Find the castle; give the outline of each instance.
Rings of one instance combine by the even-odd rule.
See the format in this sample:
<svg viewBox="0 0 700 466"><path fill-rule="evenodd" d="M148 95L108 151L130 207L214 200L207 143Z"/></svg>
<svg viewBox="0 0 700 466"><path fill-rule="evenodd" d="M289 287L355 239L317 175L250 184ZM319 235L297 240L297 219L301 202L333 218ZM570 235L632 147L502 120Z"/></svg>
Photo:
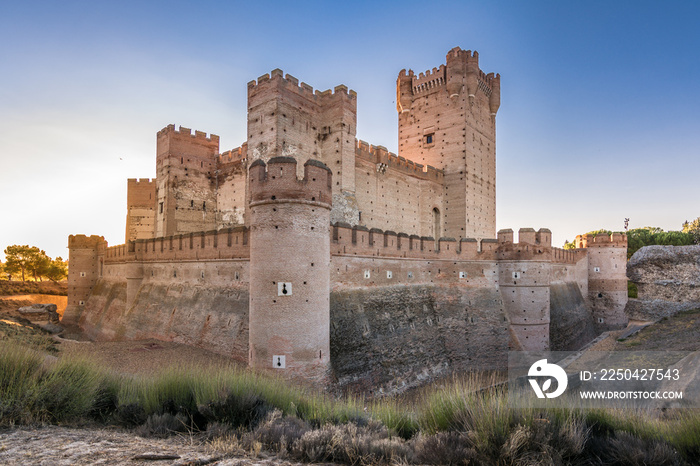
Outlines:
<svg viewBox="0 0 700 466"><path fill-rule="evenodd" d="M171 125L157 133L156 179L129 179L125 245L109 247L101 236L69 236L69 298L65 318L77 322L89 336L99 339L160 338L199 346L249 363L252 367L278 371L291 377L356 389L398 390L453 371L506 367L507 350L578 349L602 331L626 325L624 310L627 296L625 235L576 237L576 250L552 248L550 230L521 228L516 241L512 230L495 231L495 122L500 103L500 76L480 71L477 53L456 48L448 52L445 64L419 75L401 70L396 84L400 155L356 139L356 93L341 85L322 93L278 69L248 83L247 142L235 149L220 153L218 136Z"/></svg>

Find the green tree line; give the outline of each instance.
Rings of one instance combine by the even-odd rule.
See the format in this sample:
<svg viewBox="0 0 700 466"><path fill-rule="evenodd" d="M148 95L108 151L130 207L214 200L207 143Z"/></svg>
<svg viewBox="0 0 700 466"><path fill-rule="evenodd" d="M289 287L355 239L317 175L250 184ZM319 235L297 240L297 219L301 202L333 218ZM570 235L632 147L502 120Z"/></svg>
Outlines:
<svg viewBox="0 0 700 466"><path fill-rule="evenodd" d="M683 223L681 231L665 231L658 227L647 227L630 230L626 232L628 243L627 257L630 258L636 251L645 246L654 245L668 245L679 246L696 244L700 244L700 217L691 222L687 221ZM611 235L613 231L602 229L585 233L591 234L595 236L600 234ZM567 240L564 245L564 249L576 249L575 243L571 243Z"/></svg>
<svg viewBox="0 0 700 466"><path fill-rule="evenodd" d="M23 282L29 279L36 281L41 281L45 279L56 282L65 279L68 274L68 263L60 257L53 259L37 247L25 245L14 245L6 247L4 251L6 258L4 263L0 262L0 276L9 280L20 278Z"/></svg>

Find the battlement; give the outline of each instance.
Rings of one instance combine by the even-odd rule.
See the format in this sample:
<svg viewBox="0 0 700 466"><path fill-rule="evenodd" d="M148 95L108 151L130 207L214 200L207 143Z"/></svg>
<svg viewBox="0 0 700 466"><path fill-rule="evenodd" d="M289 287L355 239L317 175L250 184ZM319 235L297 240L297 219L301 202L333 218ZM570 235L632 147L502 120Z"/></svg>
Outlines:
<svg viewBox="0 0 700 466"><path fill-rule="evenodd" d="M128 178L127 182L129 186L136 185L136 186L151 185L155 184L156 180L155 178L151 179L152 178Z"/></svg>
<svg viewBox="0 0 700 466"><path fill-rule="evenodd" d="M514 244L525 244L547 247L551 247L551 231L546 228L540 228L537 232L532 228L520 228L518 234L518 243ZM513 244L514 242L514 234L512 229L503 229L498 231L497 238L499 244Z"/></svg>
<svg viewBox="0 0 700 466"><path fill-rule="evenodd" d="M474 61L478 66L478 59L479 55L477 51L472 52L471 50L464 50L457 46L450 50L447 55L447 58L453 57L457 58L458 57L464 57L468 60Z"/></svg>
<svg viewBox="0 0 700 466"><path fill-rule="evenodd" d="M575 264L580 260L586 257L588 251L584 250L568 250L560 248L552 248L552 263L569 264Z"/></svg>
<svg viewBox="0 0 700 466"><path fill-rule="evenodd" d="M235 163L240 162L247 160L247 143L243 143L241 146L228 151L223 152L219 155L217 160L219 164Z"/></svg>
<svg viewBox="0 0 700 466"><path fill-rule="evenodd" d="M174 124L170 124L157 133L157 137L161 138L169 136L176 138L191 138L199 141L219 144L219 136L214 134L207 135L206 132L195 130L193 135L192 129L181 126L176 130Z"/></svg>
<svg viewBox="0 0 700 466"><path fill-rule="evenodd" d="M410 74L413 77L412 82L413 92L415 94L438 87L442 86L446 84L446 76L445 78L446 69L445 65L440 65L440 68L434 68L418 75L418 77L416 77L411 69Z"/></svg>
<svg viewBox="0 0 700 466"><path fill-rule="evenodd" d="M123 244L107 248L105 252L105 263L119 263L139 261L158 261L205 260L234 259L247 259L249 255L249 230L245 227L239 226L224 229L182 234L156 238L140 239Z"/></svg>
<svg viewBox="0 0 700 466"><path fill-rule="evenodd" d="M155 206L156 190L157 186L156 179L141 178L143 179L127 179L127 204L128 208L140 207L143 208L152 208Z"/></svg>
<svg viewBox="0 0 700 466"><path fill-rule="evenodd" d="M332 201L332 172L326 165L319 161L310 159L304 164L304 175L302 179L298 179L296 175L297 161L291 157L272 157L266 165L262 159L258 159L251 164L249 170L250 183L249 188L251 205L256 204L290 200L311 202L325 204L330 208Z"/></svg>
<svg viewBox="0 0 700 466"><path fill-rule="evenodd" d="M331 229L331 255L346 255L370 257L461 260L494 260L498 245L495 240L487 239L480 241L470 238L464 238L460 241L444 237L437 240L431 237L425 237L375 228L369 229L363 226L352 226L344 222L336 222Z"/></svg>
<svg viewBox="0 0 700 466"><path fill-rule="evenodd" d="M606 247L627 247L627 234L616 232L611 235L600 234L596 235L589 234L583 235L578 235L575 240L575 244L577 248Z"/></svg>
<svg viewBox="0 0 700 466"><path fill-rule="evenodd" d="M104 237L102 236L93 235L89 236L80 234L80 235L69 235L68 246L69 249L102 249L107 247L107 243Z"/></svg>
<svg viewBox="0 0 700 466"><path fill-rule="evenodd" d="M349 90L347 86L341 84L337 86L332 90L319 91L319 90L314 91L313 87L303 82L301 84L297 78L288 74L285 75L281 69L274 69L271 73L262 75L256 80L248 82L248 94L249 96L269 87L276 85L288 91L299 95L307 99L317 101L320 105L325 100L337 100L343 98L353 100L357 98L357 93L353 90Z"/></svg>
<svg viewBox="0 0 700 466"><path fill-rule="evenodd" d="M382 168L396 170L402 173L415 177L442 183L444 178L444 172L441 170L428 165L419 164L390 152L383 146L375 146L361 140L355 139L356 149L355 153L357 157L364 159L376 165L382 164Z"/></svg>

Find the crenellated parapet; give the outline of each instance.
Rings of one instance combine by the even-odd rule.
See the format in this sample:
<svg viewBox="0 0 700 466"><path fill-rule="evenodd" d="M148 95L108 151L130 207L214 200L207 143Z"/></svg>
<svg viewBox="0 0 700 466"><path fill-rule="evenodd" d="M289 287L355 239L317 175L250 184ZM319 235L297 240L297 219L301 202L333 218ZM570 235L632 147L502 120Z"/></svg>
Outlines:
<svg viewBox="0 0 700 466"><path fill-rule="evenodd" d="M218 155L217 161L219 165L233 164L245 162L247 159L247 143L243 143L240 147L235 148L231 150L225 151Z"/></svg>
<svg viewBox="0 0 700 466"><path fill-rule="evenodd" d="M125 244L110 247L105 250L104 261L109 264L136 262L157 262L203 260L218 260L245 259L249 258L248 235L248 228L241 226L222 229L173 235L165 237L142 239L130 241Z"/></svg>
<svg viewBox="0 0 700 466"><path fill-rule="evenodd" d="M581 260L587 258L587 250L583 249L573 249L575 250L568 249L556 248L552 248L552 262L560 264L576 264Z"/></svg>
<svg viewBox="0 0 700 466"><path fill-rule="evenodd" d="M425 71L425 73L420 73L416 78L412 71L411 72L413 77L412 82L412 87L414 94L416 94L446 85L445 76L446 69L445 65L440 65L440 67Z"/></svg>
<svg viewBox="0 0 700 466"><path fill-rule="evenodd" d="M80 234L78 235L69 235L68 244L68 249L93 249L97 251L104 251L107 246L107 242L103 236L93 235L89 236Z"/></svg>
<svg viewBox="0 0 700 466"><path fill-rule="evenodd" d="M346 100L356 100L357 96L355 90L350 90L344 85L338 85L332 90L319 91L319 90L314 91L313 87L303 82L299 83L297 78L288 74L285 75L281 69L276 69L261 76L256 80L248 82L248 93L249 99L259 93L274 87L284 90L289 93L293 93L303 98L316 101L320 104L331 101Z"/></svg>
<svg viewBox="0 0 700 466"><path fill-rule="evenodd" d="M201 163L203 159L210 163L214 163L216 155L219 153L219 136L196 130L194 132L189 128L180 126L177 130L175 124L170 124L157 133L157 167L159 168L164 164L191 166L199 168L204 168Z"/></svg>
<svg viewBox="0 0 700 466"><path fill-rule="evenodd" d="M470 99L474 98L478 92L483 93L489 101L490 110L492 115L496 114L500 105L500 75L492 73L486 74L479 67L479 57L478 52L465 51L456 46L447 54L446 59L447 66L446 70L447 90L451 97L455 97L459 95L462 90L463 84L466 81L466 90Z"/></svg>
<svg viewBox="0 0 700 466"><path fill-rule="evenodd" d="M190 141L207 145L214 144L218 147L220 137L214 134L210 134L197 130L192 133L192 129L180 126L177 130L175 124L170 124L157 133L157 138L160 139L168 138L183 141Z"/></svg>
<svg viewBox="0 0 700 466"><path fill-rule="evenodd" d="M615 232L610 235L604 234L592 235L594 234L577 235L575 241L576 247L579 248L613 247L622 247L626 248L628 243L626 234L618 232Z"/></svg>
<svg viewBox="0 0 700 466"><path fill-rule="evenodd" d="M458 241L453 238L442 238L436 239L432 237L413 235L375 228L370 229L360 226L355 226L342 222L336 222L331 229L331 254L384 258L438 259L469 261L493 261L496 257L497 245L496 241L487 239L479 241L471 238L464 238Z"/></svg>
<svg viewBox="0 0 700 466"><path fill-rule="evenodd" d="M512 229L501 229L497 234L498 249L497 256L500 260L538 260L551 261L552 257L551 236L551 230L543 228L536 231L532 228L521 228L518 233L519 238L517 243L514 242L514 234Z"/></svg>
<svg viewBox="0 0 700 466"><path fill-rule="evenodd" d="M329 168L321 162L310 159L304 164L304 176L301 180L297 178L297 160L290 157L273 157L266 163L260 159L252 163L249 170L249 180L250 202L251 206L267 203L285 201L303 201L322 205L330 209L332 202L332 174Z"/></svg>
<svg viewBox="0 0 700 466"><path fill-rule="evenodd" d="M444 172L431 166L419 164L390 152L383 146L375 146L360 140L356 140L356 156L376 165L378 171L384 171L388 169L392 169L404 174L418 178L442 183L444 179Z"/></svg>

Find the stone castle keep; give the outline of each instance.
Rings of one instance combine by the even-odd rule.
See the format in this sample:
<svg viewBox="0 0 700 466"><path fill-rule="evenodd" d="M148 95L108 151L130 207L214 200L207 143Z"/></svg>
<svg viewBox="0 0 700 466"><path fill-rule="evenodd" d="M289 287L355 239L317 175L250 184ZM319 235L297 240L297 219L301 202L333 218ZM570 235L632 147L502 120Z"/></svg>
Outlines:
<svg viewBox="0 0 700 466"><path fill-rule="evenodd" d="M90 338L109 340L155 338L198 346L290 377L359 390L398 390L453 371L506 368L508 350L577 350L602 331L626 325L626 235L576 237L576 250L552 248L550 230L543 229L495 230L495 122L500 103L500 76L481 72L477 53L456 48L447 53L446 64L424 73L400 71L397 81L399 156L355 138L357 94L343 85L321 92L278 69L248 83L247 141L238 148L220 153L218 136L171 125L157 133L156 179L129 179L125 245L108 247L102 236L69 236L69 299L64 320L77 322Z"/></svg>

